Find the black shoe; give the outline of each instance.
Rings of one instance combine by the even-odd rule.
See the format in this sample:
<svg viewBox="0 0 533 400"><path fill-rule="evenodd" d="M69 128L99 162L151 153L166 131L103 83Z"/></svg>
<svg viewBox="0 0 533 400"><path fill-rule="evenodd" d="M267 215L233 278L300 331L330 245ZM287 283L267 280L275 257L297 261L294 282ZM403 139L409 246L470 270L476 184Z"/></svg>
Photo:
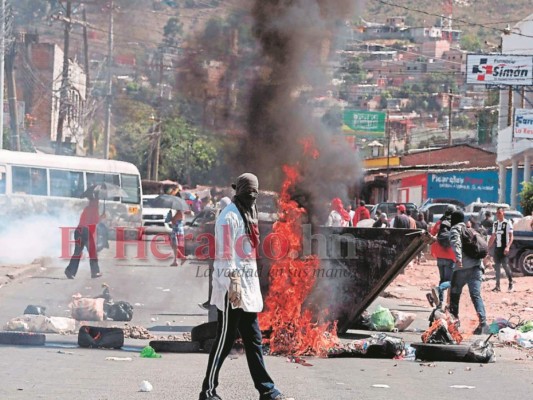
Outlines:
<svg viewBox="0 0 533 400"><path fill-rule="evenodd" d="M501 290L499 286L497 286L493 288L492 291L493 292L501 292Z"/></svg>
<svg viewBox="0 0 533 400"><path fill-rule="evenodd" d="M210 305L210 301L209 300L203 303L198 303L198 306L203 309L205 310L209 310Z"/></svg>
<svg viewBox="0 0 533 400"><path fill-rule="evenodd" d="M74 275L71 274L68 270L67 268L64 272L67 278L70 279L74 279Z"/></svg>
<svg viewBox="0 0 533 400"><path fill-rule="evenodd" d="M514 292L514 285L513 283L509 283L508 290L509 293Z"/></svg>
<svg viewBox="0 0 533 400"><path fill-rule="evenodd" d="M100 273L92 274L91 273L91 278L94 278L92 279L102 277L102 273L98 272Z"/></svg>
<svg viewBox="0 0 533 400"><path fill-rule="evenodd" d="M427 299L431 307L434 307L434 301L431 293L427 293L426 296Z"/></svg>
<svg viewBox="0 0 533 400"><path fill-rule="evenodd" d="M486 323L482 323L474 330L473 334L476 335L490 334L490 328L488 324Z"/></svg>
<svg viewBox="0 0 533 400"><path fill-rule="evenodd" d="M203 400L222 400L222 398L217 395L212 395L214 396L207 397Z"/></svg>

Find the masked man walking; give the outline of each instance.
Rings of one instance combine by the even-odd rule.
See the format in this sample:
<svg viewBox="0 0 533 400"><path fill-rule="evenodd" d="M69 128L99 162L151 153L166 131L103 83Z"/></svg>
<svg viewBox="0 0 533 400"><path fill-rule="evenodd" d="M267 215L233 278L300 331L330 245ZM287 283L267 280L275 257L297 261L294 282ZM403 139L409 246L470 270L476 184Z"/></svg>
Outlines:
<svg viewBox="0 0 533 400"><path fill-rule="evenodd" d="M225 207L217 219L215 227L215 254L213 284L211 302L218 310L217 336L211 350L199 400L221 400L217 393L219 372L224 361L232 347L238 330L244 343L248 365L255 387L259 393L261 400L294 400L281 394L266 370L262 350L262 337L258 322L257 313L262 311L263 306L256 261L256 254L259 243L259 236L256 201L258 194L258 178L249 172L238 177L236 183L231 186L237 191L232 203Z"/></svg>

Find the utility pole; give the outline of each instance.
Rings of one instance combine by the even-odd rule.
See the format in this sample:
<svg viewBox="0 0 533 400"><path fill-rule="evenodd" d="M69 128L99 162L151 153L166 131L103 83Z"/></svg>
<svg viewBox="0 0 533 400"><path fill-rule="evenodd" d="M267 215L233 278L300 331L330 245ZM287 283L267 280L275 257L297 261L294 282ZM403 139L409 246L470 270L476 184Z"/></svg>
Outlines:
<svg viewBox="0 0 533 400"><path fill-rule="evenodd" d="M10 116L11 140L11 150L20 151L19 117L18 114L15 79L15 72L14 68L16 53L16 44L14 41L10 46L8 57L5 58L5 63L7 88Z"/></svg>
<svg viewBox="0 0 533 400"><path fill-rule="evenodd" d="M108 46L108 65L106 105L105 114L105 124L104 135L105 139L104 148L104 158L109 159L110 136L111 124L111 114L112 92L112 78L113 56L113 42L114 38L113 36L114 22L113 18L114 4L114 0L110 0L110 6Z"/></svg>
<svg viewBox="0 0 533 400"><path fill-rule="evenodd" d="M159 77L159 94L157 108L156 110L157 116L156 124L157 128L155 140L156 140L155 146L154 163L154 180L158 180L159 161L160 155L160 147L162 130L161 121L161 112L163 93L163 76L164 64L163 66L164 58L164 54L160 54Z"/></svg>
<svg viewBox="0 0 533 400"><path fill-rule="evenodd" d="M513 122L513 105L514 101L513 96L513 90L512 86L509 86L508 99L508 109L507 122L507 126L511 126Z"/></svg>
<svg viewBox="0 0 533 400"><path fill-rule="evenodd" d="M4 76L5 51L6 43L6 0L0 0L0 105L1 109L0 116L0 149L4 148L3 147L4 120Z"/></svg>
<svg viewBox="0 0 533 400"><path fill-rule="evenodd" d="M65 25L64 34L64 49L62 81L60 92L59 112L56 142L56 154L62 154L62 150L63 132L64 124L67 114L68 91L69 81L69 58L68 56L69 52L70 40L69 36L71 28L71 21L72 5L71 0L67 0Z"/></svg>
<svg viewBox="0 0 533 400"><path fill-rule="evenodd" d="M86 104L88 103L90 92L90 76L89 55L88 34L87 27L87 23L86 10L84 6L82 15L83 21L83 30L84 52L84 59L86 79L86 84L85 82L86 90ZM91 157L94 152L94 142L93 133L91 127L88 127L88 153ZM87 124L84 125L87 127Z"/></svg>
<svg viewBox="0 0 533 400"><path fill-rule="evenodd" d="M385 124L386 124L387 146L387 161L386 182L386 189L385 193L384 200L386 203L388 201L389 187L390 164L390 145L391 137L389 115L389 111L387 111Z"/></svg>
<svg viewBox="0 0 533 400"><path fill-rule="evenodd" d="M453 100L452 91L453 90L449 89L448 94L448 146L452 146L452 110Z"/></svg>

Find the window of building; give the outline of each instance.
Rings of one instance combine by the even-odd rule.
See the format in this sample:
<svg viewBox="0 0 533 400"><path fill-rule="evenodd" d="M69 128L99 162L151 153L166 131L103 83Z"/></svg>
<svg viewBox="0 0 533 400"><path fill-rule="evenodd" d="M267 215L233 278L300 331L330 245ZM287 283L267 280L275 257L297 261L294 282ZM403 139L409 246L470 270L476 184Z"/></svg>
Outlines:
<svg viewBox="0 0 533 400"><path fill-rule="evenodd" d="M0 165L0 194L5 194L6 192L6 167L2 165Z"/></svg>

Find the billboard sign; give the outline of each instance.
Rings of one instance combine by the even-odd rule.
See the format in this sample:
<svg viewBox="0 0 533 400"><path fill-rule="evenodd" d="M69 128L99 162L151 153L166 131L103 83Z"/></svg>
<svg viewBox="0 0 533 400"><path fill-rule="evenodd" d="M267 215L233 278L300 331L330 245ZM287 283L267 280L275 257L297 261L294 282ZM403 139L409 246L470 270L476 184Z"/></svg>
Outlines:
<svg viewBox="0 0 533 400"><path fill-rule="evenodd" d="M515 111L513 129L513 138L520 138L533 139L533 109L526 109L517 108Z"/></svg>
<svg viewBox="0 0 533 400"><path fill-rule="evenodd" d="M467 67L466 84L499 85L528 86L533 85L533 56L519 55L479 54L467 54Z"/></svg>
<svg viewBox="0 0 533 400"><path fill-rule="evenodd" d="M366 137L384 137L386 126L386 113L382 112L378 112L354 110L345 110L343 116L343 129L344 133L349 134Z"/></svg>

